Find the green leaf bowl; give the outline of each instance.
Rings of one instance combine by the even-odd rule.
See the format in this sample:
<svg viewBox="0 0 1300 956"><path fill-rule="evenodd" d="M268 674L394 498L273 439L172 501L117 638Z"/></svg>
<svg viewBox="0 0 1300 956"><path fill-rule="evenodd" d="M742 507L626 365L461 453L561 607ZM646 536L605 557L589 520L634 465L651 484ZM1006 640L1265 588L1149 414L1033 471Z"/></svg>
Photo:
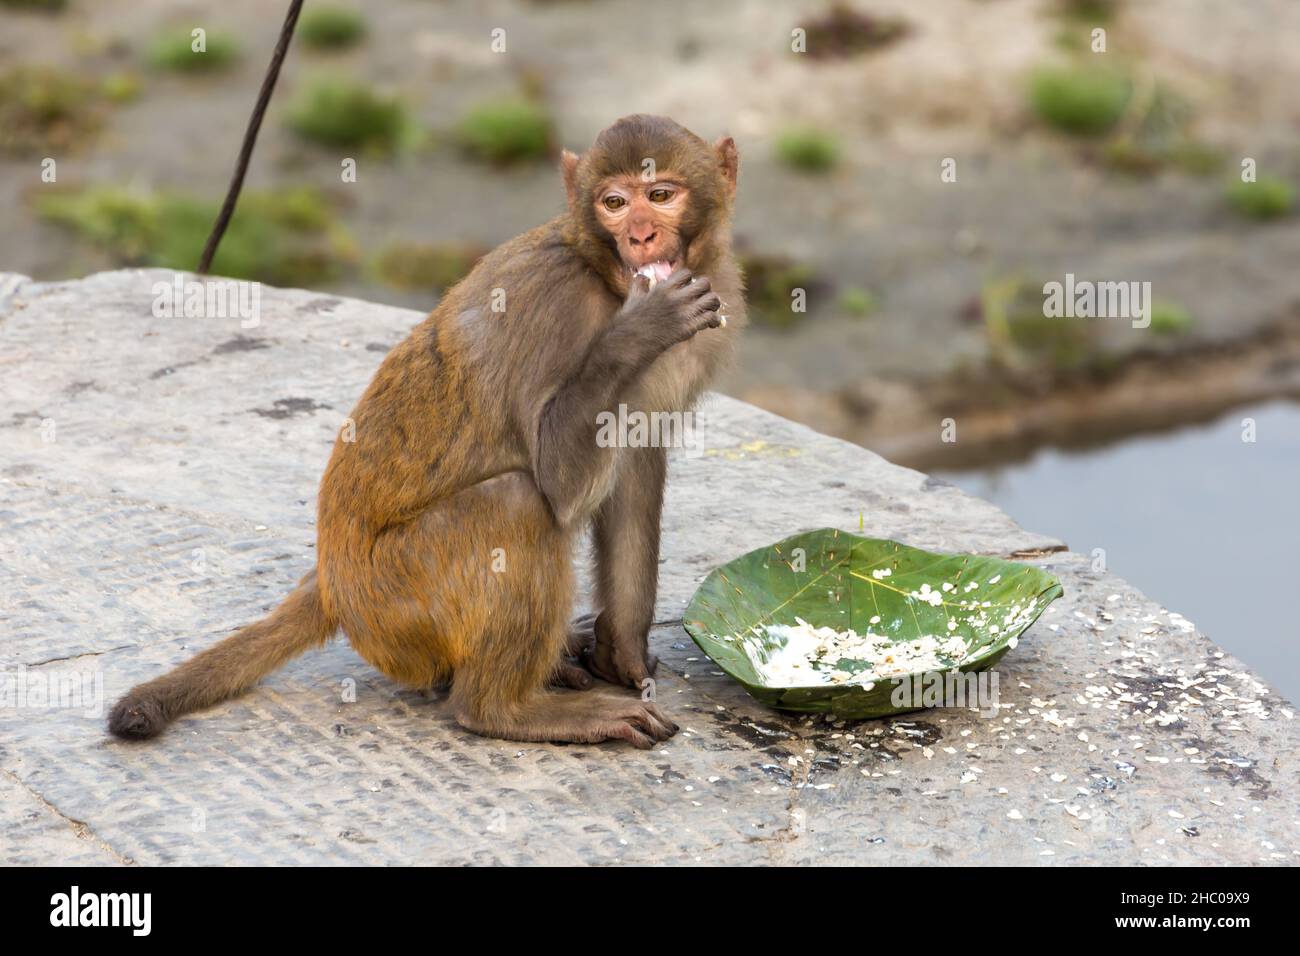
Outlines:
<svg viewBox="0 0 1300 956"><path fill-rule="evenodd" d="M867 683L821 683L810 686L772 686L759 667L786 641L763 630L766 624L794 625L799 617L813 626L882 634L899 643L930 635L960 635L967 647L967 655L949 671L978 672L993 666L1016 643L1019 637L1064 590L1056 578L1037 567L991 557L928 552L892 541L862 537L830 528L799 533L746 554L710 572L685 611L684 627L703 652L759 701L784 711L833 714L852 719L882 717L921 709L910 696L897 703L893 692L901 682L921 675L897 675ZM864 661L846 667L855 673L872 665Z"/></svg>

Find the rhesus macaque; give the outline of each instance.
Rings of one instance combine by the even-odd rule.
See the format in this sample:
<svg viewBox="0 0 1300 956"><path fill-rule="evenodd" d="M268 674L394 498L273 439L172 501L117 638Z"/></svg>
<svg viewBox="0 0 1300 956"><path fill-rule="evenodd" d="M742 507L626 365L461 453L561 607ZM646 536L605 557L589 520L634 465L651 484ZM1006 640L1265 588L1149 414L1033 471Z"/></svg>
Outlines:
<svg viewBox="0 0 1300 956"><path fill-rule="evenodd" d="M620 739L648 749L678 729L653 701L622 691L590 691L592 674L612 684L640 687L657 665L646 649L655 606L666 451L660 447L599 447L597 417L624 404L645 413L687 411L728 354L744 315L741 280L731 249L730 222L738 171L738 151L729 137L710 145L669 119L639 114L616 121L581 158L566 151L561 161L569 208L562 216L496 248L386 357L353 413L355 441L337 440L319 491L317 566L275 610L165 675L131 690L108 715L111 732L128 739L154 736L173 718L237 695L299 653L323 644L341 628L361 657L396 682L419 688L450 685L455 720L471 732L513 740L589 742ZM573 600L572 545L589 525L594 543L598 615L569 624Z"/></svg>

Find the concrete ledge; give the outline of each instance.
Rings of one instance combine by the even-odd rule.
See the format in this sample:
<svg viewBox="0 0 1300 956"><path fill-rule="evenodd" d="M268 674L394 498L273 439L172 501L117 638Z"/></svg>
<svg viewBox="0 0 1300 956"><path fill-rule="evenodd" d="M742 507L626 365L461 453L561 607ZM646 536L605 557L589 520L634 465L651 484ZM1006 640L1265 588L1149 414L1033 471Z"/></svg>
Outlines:
<svg viewBox="0 0 1300 956"><path fill-rule="evenodd" d="M514 744L470 737L455 727L442 700L397 688L358 659L343 640L295 662L248 696L183 721L155 743L130 746L107 738L100 714L8 702L0 707L0 858L10 863L874 863L1293 863L1300 853L1295 792L1298 734L1291 706L1182 619L1048 538L1022 529L991 505L853 446L717 395L702 410L706 453L673 461L654 649L661 657L659 696L686 731L658 750ZM101 680L106 701L272 606L312 563L314 492L336 431L383 355L420 314L313 292L262 288L260 325L244 329L238 319L155 318L151 289L168 271L117 271L57 284L0 274L0 668L38 683L60 673ZM999 666L1003 708L994 720L963 709L930 711L891 721L843 724L767 711L709 664L680 629L681 608L711 566L800 529L828 525L857 530L862 515L867 533L929 548L1027 556L1060 576L1067 591Z"/></svg>

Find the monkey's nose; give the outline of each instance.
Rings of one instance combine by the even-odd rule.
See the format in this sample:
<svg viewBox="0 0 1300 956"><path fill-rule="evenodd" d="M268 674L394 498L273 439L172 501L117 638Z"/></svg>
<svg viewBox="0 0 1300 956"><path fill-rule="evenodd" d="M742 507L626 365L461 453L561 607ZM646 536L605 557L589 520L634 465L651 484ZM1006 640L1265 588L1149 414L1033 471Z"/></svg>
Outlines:
<svg viewBox="0 0 1300 956"><path fill-rule="evenodd" d="M657 230L648 227L644 230L638 230L634 227L629 233L629 238L630 244L634 246L645 245L650 246L657 237Z"/></svg>

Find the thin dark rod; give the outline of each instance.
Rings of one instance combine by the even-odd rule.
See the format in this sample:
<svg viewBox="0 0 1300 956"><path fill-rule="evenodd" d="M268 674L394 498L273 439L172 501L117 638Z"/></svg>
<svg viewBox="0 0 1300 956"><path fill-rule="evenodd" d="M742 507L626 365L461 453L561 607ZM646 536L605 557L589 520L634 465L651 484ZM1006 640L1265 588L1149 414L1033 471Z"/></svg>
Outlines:
<svg viewBox="0 0 1300 956"><path fill-rule="evenodd" d="M304 0L291 0L280 35L245 133L235 171L219 214L203 250L197 269L198 274L208 274L214 256L235 209L264 115L277 82L282 63L287 53Z"/></svg>

